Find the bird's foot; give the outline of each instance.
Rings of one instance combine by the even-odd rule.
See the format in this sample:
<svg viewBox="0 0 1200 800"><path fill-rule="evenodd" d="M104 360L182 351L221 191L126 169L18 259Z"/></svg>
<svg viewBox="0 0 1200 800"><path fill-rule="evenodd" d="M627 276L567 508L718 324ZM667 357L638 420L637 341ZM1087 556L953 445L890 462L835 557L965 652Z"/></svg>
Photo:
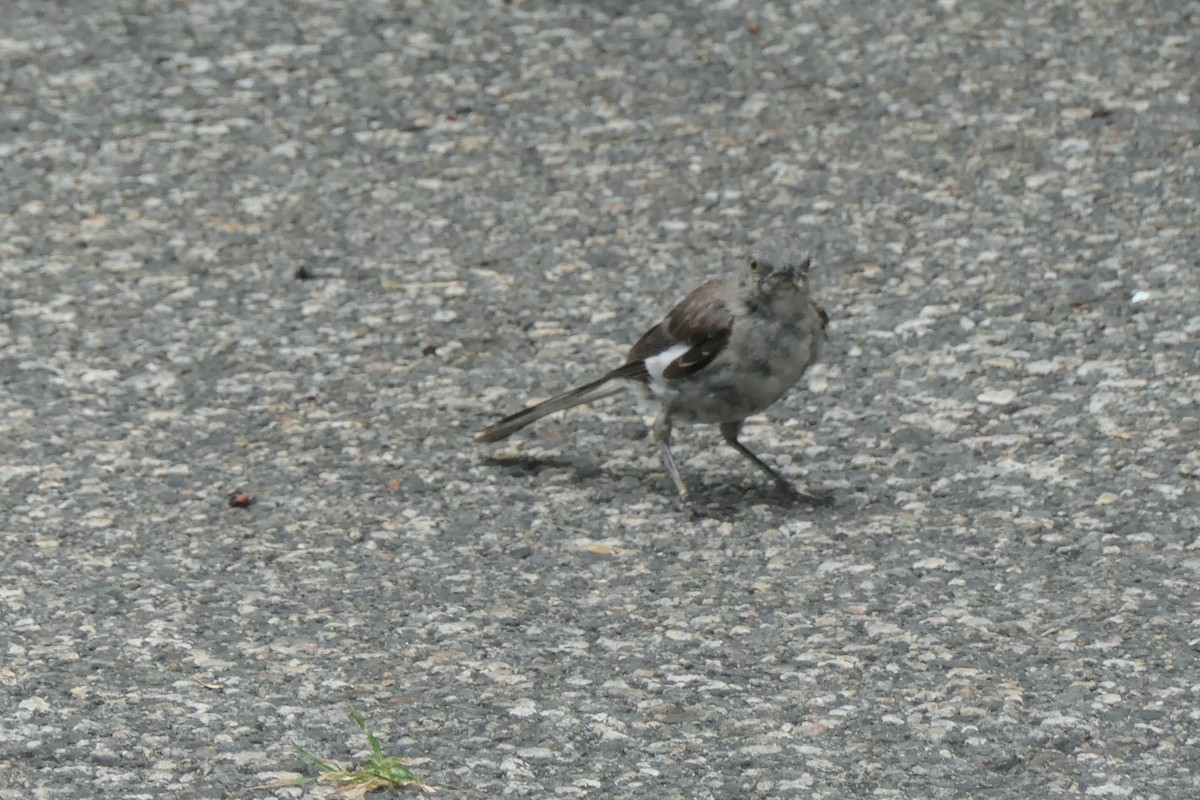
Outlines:
<svg viewBox="0 0 1200 800"><path fill-rule="evenodd" d="M834 497L832 492L824 490L818 490L807 492L802 492L789 482L781 480L776 482L777 489L791 502L816 507L827 507L833 505Z"/></svg>

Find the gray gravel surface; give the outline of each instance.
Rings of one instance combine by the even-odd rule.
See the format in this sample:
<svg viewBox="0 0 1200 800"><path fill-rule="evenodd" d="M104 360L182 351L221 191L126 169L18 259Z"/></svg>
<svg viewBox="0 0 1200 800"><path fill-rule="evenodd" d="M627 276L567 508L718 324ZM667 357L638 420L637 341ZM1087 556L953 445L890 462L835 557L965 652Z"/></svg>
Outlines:
<svg viewBox="0 0 1200 800"><path fill-rule="evenodd" d="M290 742L348 761L365 750L345 704L359 708L390 751L412 757L424 778L476 798L1200 797L1200 4L1193 2L831 2L773 3L180 2L4 0L0 55L0 798L272 796L252 787L302 769ZM612 401L550 419L495 448L471 445L470 433L498 415L614 366L639 332L698 281L742 263L749 244L783 234L812 247L833 325L824 361L780 404L748 425L743 439L803 485L833 492L831 507L789 506L708 427L679 430L677 455L707 515L694 521L679 511L637 409ZM257 498L248 509L229 507L236 488Z"/></svg>

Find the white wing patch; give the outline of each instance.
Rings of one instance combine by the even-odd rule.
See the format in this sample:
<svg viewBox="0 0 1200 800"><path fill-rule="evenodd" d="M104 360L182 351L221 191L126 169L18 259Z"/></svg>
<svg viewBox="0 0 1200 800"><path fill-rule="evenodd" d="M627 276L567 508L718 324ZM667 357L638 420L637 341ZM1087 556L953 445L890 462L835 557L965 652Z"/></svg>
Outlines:
<svg viewBox="0 0 1200 800"><path fill-rule="evenodd" d="M649 386L653 394L661 398L669 390L669 382L663 378L664 371L670 364L692 348L686 343L679 343L656 355L646 359L644 363L649 377Z"/></svg>

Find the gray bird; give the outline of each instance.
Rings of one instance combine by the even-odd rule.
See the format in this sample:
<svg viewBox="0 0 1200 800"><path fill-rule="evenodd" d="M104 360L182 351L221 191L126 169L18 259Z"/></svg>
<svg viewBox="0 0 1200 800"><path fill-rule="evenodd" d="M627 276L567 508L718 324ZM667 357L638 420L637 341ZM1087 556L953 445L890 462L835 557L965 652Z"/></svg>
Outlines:
<svg viewBox="0 0 1200 800"><path fill-rule="evenodd" d="M744 271L707 282L691 292L658 323L645 332L631 348L624 364L598 379L503 418L476 434L476 442L497 442L549 414L628 390L658 409L652 432L661 449L663 463L683 501L690 496L669 447L673 421L718 424L725 441L775 481L780 490L793 497L803 497L788 481L737 439L746 418L769 407L794 385L819 356L826 337L827 313L809 297L810 256L769 246L755 253Z"/></svg>

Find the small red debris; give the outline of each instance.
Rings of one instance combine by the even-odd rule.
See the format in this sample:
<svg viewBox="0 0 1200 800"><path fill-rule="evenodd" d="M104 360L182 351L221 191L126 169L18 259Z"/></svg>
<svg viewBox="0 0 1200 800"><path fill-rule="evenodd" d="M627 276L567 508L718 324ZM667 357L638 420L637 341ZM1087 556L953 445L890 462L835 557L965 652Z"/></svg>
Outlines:
<svg viewBox="0 0 1200 800"><path fill-rule="evenodd" d="M240 490L237 490L229 494L228 499L229 506L235 508L248 508L255 502L255 498Z"/></svg>
<svg viewBox="0 0 1200 800"><path fill-rule="evenodd" d="M436 345L428 345L422 349L422 355L427 357L436 355L437 351Z"/></svg>

